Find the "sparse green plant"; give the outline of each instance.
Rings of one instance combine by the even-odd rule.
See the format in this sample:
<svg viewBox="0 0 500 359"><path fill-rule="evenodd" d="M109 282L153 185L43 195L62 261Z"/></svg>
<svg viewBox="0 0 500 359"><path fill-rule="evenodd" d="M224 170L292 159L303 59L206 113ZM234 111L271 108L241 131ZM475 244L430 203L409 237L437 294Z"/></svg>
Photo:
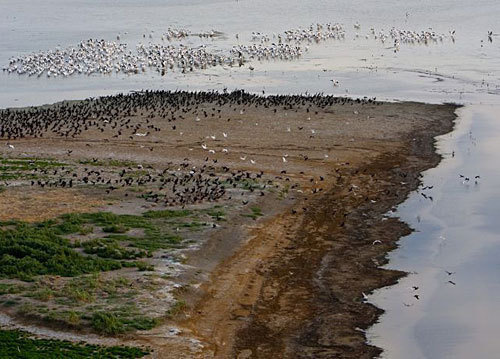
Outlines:
<svg viewBox="0 0 500 359"><path fill-rule="evenodd" d="M92 327L98 332L106 334L111 335L119 334L125 332L125 328L122 322L118 318L115 314L107 312L95 312L92 317Z"/></svg>
<svg viewBox="0 0 500 359"><path fill-rule="evenodd" d="M251 218L254 220L256 220L258 217L263 216L261 209L258 207L251 207L251 213L247 214L242 214L242 216Z"/></svg>
<svg viewBox="0 0 500 359"><path fill-rule="evenodd" d="M139 271L152 271L154 270L154 266L148 263L141 261L137 261L136 263L136 267L137 267Z"/></svg>
<svg viewBox="0 0 500 359"><path fill-rule="evenodd" d="M68 341L49 339L35 339L32 334L17 330L0 330L0 358L54 358L77 359L83 358L96 359L133 359L140 358L148 354L149 350L135 347L117 346L108 347L84 343L75 343Z"/></svg>
<svg viewBox="0 0 500 359"><path fill-rule="evenodd" d="M185 310L186 306L187 306L185 301L183 300L177 300L169 309L166 313L166 316L169 318L173 318L184 310Z"/></svg>

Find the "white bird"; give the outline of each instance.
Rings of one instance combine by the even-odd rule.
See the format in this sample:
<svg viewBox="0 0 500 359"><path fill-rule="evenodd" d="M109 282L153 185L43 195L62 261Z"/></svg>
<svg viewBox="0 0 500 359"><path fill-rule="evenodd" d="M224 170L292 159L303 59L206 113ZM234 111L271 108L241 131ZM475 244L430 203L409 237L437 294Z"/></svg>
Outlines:
<svg viewBox="0 0 500 359"><path fill-rule="evenodd" d="M216 136L214 135L212 135L210 136L212 140L215 140L216 138Z"/></svg>
<svg viewBox="0 0 500 359"><path fill-rule="evenodd" d="M368 296L363 292L362 291L363 301L367 301L368 300Z"/></svg>
<svg viewBox="0 0 500 359"><path fill-rule="evenodd" d="M250 160L251 163L254 164L257 162L254 160Z"/></svg>
<svg viewBox="0 0 500 359"><path fill-rule="evenodd" d="M200 120L201 119L197 116L195 119L195 121L199 122Z"/></svg>
<svg viewBox="0 0 500 359"><path fill-rule="evenodd" d="M223 147L222 152L227 153L228 151L228 149L227 148L224 148Z"/></svg>
<svg viewBox="0 0 500 359"><path fill-rule="evenodd" d="M8 147L12 149L16 148L13 146L14 145L8 144Z"/></svg>
<svg viewBox="0 0 500 359"><path fill-rule="evenodd" d="M223 137L226 138L227 138L227 133L223 132Z"/></svg>
<svg viewBox="0 0 500 359"><path fill-rule="evenodd" d="M246 160L246 156L244 156L239 158L244 161Z"/></svg>
<svg viewBox="0 0 500 359"><path fill-rule="evenodd" d="M285 157L282 157L283 164L284 163L288 162L287 161Z"/></svg>
<svg viewBox="0 0 500 359"><path fill-rule="evenodd" d="M382 244L382 241L380 240L376 240L374 241L373 241L372 245L378 244Z"/></svg>
<svg viewBox="0 0 500 359"><path fill-rule="evenodd" d="M207 148L208 147L204 144L202 144L201 146L205 151Z"/></svg>
<svg viewBox="0 0 500 359"><path fill-rule="evenodd" d="M134 135L141 137L147 136L148 133L137 133Z"/></svg>
<svg viewBox="0 0 500 359"><path fill-rule="evenodd" d="M211 150L213 149L209 150L209 153L215 154L215 150Z"/></svg>

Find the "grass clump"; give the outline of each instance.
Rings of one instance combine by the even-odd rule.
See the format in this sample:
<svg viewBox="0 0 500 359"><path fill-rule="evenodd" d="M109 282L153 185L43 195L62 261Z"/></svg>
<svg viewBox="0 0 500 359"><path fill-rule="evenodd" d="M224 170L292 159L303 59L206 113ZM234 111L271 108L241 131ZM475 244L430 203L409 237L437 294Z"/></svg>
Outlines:
<svg viewBox="0 0 500 359"><path fill-rule="evenodd" d="M126 260L131 259L142 258L147 255L146 251L134 249L129 249L122 246L115 240L111 238L105 239L96 239L85 242L82 245L85 253L91 254L95 254L100 257L104 258L108 258Z"/></svg>
<svg viewBox="0 0 500 359"><path fill-rule="evenodd" d="M148 218L175 218L184 217L188 216L192 214L192 211L188 210L158 210L156 211L148 211L143 214L143 217Z"/></svg>
<svg viewBox="0 0 500 359"><path fill-rule="evenodd" d="M98 274L94 273L95 274L75 278L70 281L66 284L62 290L61 294L70 300L73 304L84 303L89 303L94 301L96 297L96 291L103 286L103 282Z"/></svg>
<svg viewBox="0 0 500 359"><path fill-rule="evenodd" d="M258 207L251 207L251 213L247 214L242 214L242 216L251 218L254 220L256 220L258 217L263 216L261 209Z"/></svg>
<svg viewBox="0 0 500 359"><path fill-rule="evenodd" d="M154 266L146 262L142 261L139 261L135 263L135 265L138 269L140 271L154 271Z"/></svg>
<svg viewBox="0 0 500 359"><path fill-rule="evenodd" d="M218 221L223 220L226 214L224 210L219 209L219 208L217 205L216 207L206 210L205 213L214 219Z"/></svg>
<svg viewBox="0 0 500 359"><path fill-rule="evenodd" d="M99 358L116 359L130 359L141 358L150 353L149 350L134 347L116 346L108 347L83 343L74 343L67 341L48 339L37 339L28 333L17 330L0 330L0 358L24 358L57 359L61 358L74 359L88 358L95 359Z"/></svg>
<svg viewBox="0 0 500 359"><path fill-rule="evenodd" d="M0 283L0 295L11 294L15 294L23 292L25 288L23 286L14 284Z"/></svg>
<svg viewBox="0 0 500 359"><path fill-rule="evenodd" d="M186 307L187 306L185 301L183 300L177 300L172 306L166 313L166 315L168 318L172 318L174 317L183 311Z"/></svg>
<svg viewBox="0 0 500 359"><path fill-rule="evenodd" d="M50 160L40 160L30 158L16 159L12 159L0 158L0 179L5 181L9 180L22 179L34 179L39 178L37 174L27 172L35 169L40 170L44 170L57 167L66 166L65 163L58 162Z"/></svg>
<svg viewBox="0 0 500 359"><path fill-rule="evenodd" d="M125 307L120 310L109 312L100 311L93 314L91 322L93 329L98 332L109 335L113 335L120 334L134 330L149 330L155 327L159 323L159 319L155 318L152 318L136 313L136 309L133 305L132 307Z"/></svg>
<svg viewBox="0 0 500 359"><path fill-rule="evenodd" d="M136 167L137 165L136 163L132 161L122 160L111 159L106 161L96 160L98 159L94 159L92 160L80 160L79 163L80 164L96 166L118 167Z"/></svg>
<svg viewBox="0 0 500 359"><path fill-rule="evenodd" d="M92 321L91 321L93 329L100 333L102 333L110 335L114 335L122 333L126 331L124 324L115 314L107 312L95 312L92 317Z"/></svg>
<svg viewBox="0 0 500 359"><path fill-rule="evenodd" d="M45 287L46 288L41 288L37 291L32 294L32 297L38 300L46 302L53 298L55 295L54 291L52 289Z"/></svg>
<svg viewBox="0 0 500 359"><path fill-rule="evenodd" d="M130 228L121 224L111 224L113 225L106 226L101 229L106 233L125 233L130 230Z"/></svg>

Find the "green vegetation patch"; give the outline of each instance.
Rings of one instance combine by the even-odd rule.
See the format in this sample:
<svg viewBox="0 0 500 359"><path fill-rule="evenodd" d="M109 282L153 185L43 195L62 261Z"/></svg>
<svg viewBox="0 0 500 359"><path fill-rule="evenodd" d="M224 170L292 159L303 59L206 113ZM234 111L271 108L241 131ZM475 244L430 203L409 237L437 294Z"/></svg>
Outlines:
<svg viewBox="0 0 500 359"><path fill-rule="evenodd" d="M32 179L39 178L39 175L35 173L27 173L27 172L35 170L41 171L53 168L67 166L67 164L51 160L45 160L30 158L16 159L12 159L0 158L0 180Z"/></svg>
<svg viewBox="0 0 500 359"><path fill-rule="evenodd" d="M125 260L132 259L142 258L147 256L147 252L143 250L133 249L127 248L122 246L116 239L110 238L105 238L103 239L96 239L87 241L82 244L85 253L94 254L102 258L123 259Z"/></svg>
<svg viewBox="0 0 500 359"><path fill-rule="evenodd" d="M207 209L203 211L213 219L218 221L225 220L226 213L225 212L222 208L221 210L221 206L214 206L213 208Z"/></svg>
<svg viewBox="0 0 500 359"><path fill-rule="evenodd" d="M258 207L251 207L251 213L247 214L242 214L242 216L251 218L254 220L256 220L258 217L263 216L261 209Z"/></svg>
<svg viewBox="0 0 500 359"><path fill-rule="evenodd" d="M80 359L87 358L131 359L136 358L141 358L150 353L149 350L134 347L116 346L108 347L83 343L74 343L67 341L47 339L37 339L33 337L28 333L17 330L0 330L0 358L27 358L53 359L66 358L71 359L76 358Z"/></svg>
<svg viewBox="0 0 500 359"><path fill-rule="evenodd" d="M23 294L24 300L12 304L17 306L17 313L25 316L63 325L70 328L81 329L87 326L102 334L113 335L136 330L150 330L159 323L160 319L147 316L139 308L133 299L138 293L138 287L125 277L105 279L102 275L96 273L69 279L63 285L49 278L38 278L36 282L30 286L26 286ZM158 283L149 283L141 288L145 290L158 290Z"/></svg>
<svg viewBox="0 0 500 359"><path fill-rule="evenodd" d="M94 160L81 160L80 159L79 164L96 166L115 167L136 167L137 163L132 161L124 160L120 160L112 159L104 161L96 159L92 159Z"/></svg>
<svg viewBox="0 0 500 359"><path fill-rule="evenodd" d="M74 276L92 272L113 270L121 268L120 262L118 261L82 255L72 248L69 240L59 234L72 232L70 228L75 229L79 226L63 226L49 222L37 224L16 223L14 228L8 228L0 231L0 277L17 278L29 280L35 275L48 274L66 276Z"/></svg>
<svg viewBox="0 0 500 359"><path fill-rule="evenodd" d="M148 211L140 215L119 215L108 212L65 214L58 218L33 224L16 221L0 222L0 278L17 278L30 281L35 275L58 275L68 277L135 266L141 270L150 270L151 266L144 262L136 261L140 258L151 257L154 251L161 249L178 248L184 238L174 233L174 229L184 228L195 231L208 224L197 220L199 214L208 215L218 220L225 214L222 210L215 209L196 211L184 210L170 210ZM103 238L86 240L81 238L72 241L66 237L72 235L86 235L95 232L96 227L104 232ZM253 211L252 216L260 216L260 212ZM127 233L133 229L137 231L133 234Z"/></svg>
<svg viewBox="0 0 500 359"><path fill-rule="evenodd" d="M159 210L155 211L148 211L143 214L143 217L148 218L176 218L185 217L191 215L193 212L189 210Z"/></svg>
<svg viewBox="0 0 500 359"><path fill-rule="evenodd" d="M185 216L185 211L180 210L178 211L161 211L157 214L153 211L146 212L142 215L118 215L108 212L104 212L81 214L76 215L82 223L92 224L101 227L105 233L109 233L106 239L128 243L128 246L152 252L159 249L167 249L178 244L182 241L181 237L170 233L169 228L169 224L165 221L171 218L177 218ZM126 234L131 228L144 230L144 236L131 236ZM105 253L111 253L109 252L101 252L101 256ZM142 252L137 252L140 258Z"/></svg>
<svg viewBox="0 0 500 359"><path fill-rule="evenodd" d="M107 311L106 312L102 311L94 313L91 321L93 329L100 333L110 335L114 335L123 333L134 330L149 330L155 327L160 320L156 318L152 318L138 314L131 314L127 309L124 312L118 311L111 312Z"/></svg>
<svg viewBox="0 0 500 359"><path fill-rule="evenodd" d="M225 214L220 205L212 208L185 210L168 210L148 211L139 215L119 215L107 212L65 214L57 218L37 223L27 223L15 220L0 222L0 280L0 304L24 317L40 320L78 330L90 328L99 333L113 335L138 330L150 330L162 320L161 313L146 311L149 299L139 296L146 291L155 292L166 284L158 278L149 280L148 272L143 275L144 282L117 275L128 276L131 272L104 274L99 273L132 266L141 271L151 272L155 269L150 262L141 259L151 257L157 249L177 248L185 244L177 232L196 230L222 219ZM85 357L113 358L108 352L84 353L80 357L70 352L62 354L56 350L44 352L35 346L36 355L28 351L25 357L48 357L49 352L58 358ZM167 317L174 316L184 309L185 303L179 301L165 313ZM0 352L0 358L13 356L2 356L2 351L13 349L5 347ZM6 278L19 279L25 282L11 280Z"/></svg>

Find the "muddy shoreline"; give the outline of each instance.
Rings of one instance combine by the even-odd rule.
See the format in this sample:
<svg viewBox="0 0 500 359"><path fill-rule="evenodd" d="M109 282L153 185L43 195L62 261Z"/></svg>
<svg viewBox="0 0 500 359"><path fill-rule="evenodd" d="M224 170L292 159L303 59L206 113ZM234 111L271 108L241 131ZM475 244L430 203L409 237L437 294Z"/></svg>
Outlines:
<svg viewBox="0 0 500 359"><path fill-rule="evenodd" d="M267 273L262 292L278 283L278 296L269 300L260 297L245 326L237 333L234 356L249 358L283 357L294 358L375 358L383 351L379 348L368 345L363 331L375 323L384 311L363 301L363 293L367 294L376 289L394 284L407 273L379 268L387 262L387 254L397 247L398 240L412 231L408 225L396 218L385 218L385 214L408 197L409 193L417 188L420 183L420 173L437 165L442 158L435 152L434 137L450 132L453 127L453 118L448 118L433 124L430 128L413 132L406 138L407 147L396 155L383 155L370 163L343 174L343 182L337 184L321 197L308 204L309 210L297 219L302 224L295 232L290 243L266 268ZM378 177L384 184L361 189L359 199L351 200L345 195L346 183L367 174ZM276 316L293 313L286 326L282 324ZM288 298L285 304L280 301L284 298Z"/></svg>
<svg viewBox="0 0 500 359"><path fill-rule="evenodd" d="M40 219L39 206L47 207L43 219L77 211L110 211L114 213L140 215L145 211L168 208L201 210L215 203L227 212L225 220L197 234L186 229L182 234L200 243L183 253L183 271L172 281L182 289L175 291L176 298L187 304L181 311L164 319L160 326L115 337L123 344L146 346L154 349L152 358L374 358L381 349L367 345L364 330L375 322L383 311L363 301L363 294L396 282L405 273L382 269L387 253L396 248L398 239L412 231L406 224L385 215L418 187L421 172L438 164L441 158L435 152L434 137L452 131L457 106L414 103L385 103L324 97L278 96L267 98L238 92L233 94L197 93L149 93L106 98L103 104L85 101L54 106L55 125L48 130L35 121L35 133L30 127L17 127L17 113L4 112L11 122L7 130L20 138L1 139L1 155L11 161L21 158L42 157L69 163L76 179L92 169L113 182L119 172L134 170L145 176L131 193L127 188L106 190L104 186L76 186L70 189L49 188L26 188L30 181L17 181L0 193L1 220L21 219L34 222ZM223 197L207 203L183 204L152 202L137 196L137 190L152 195L157 190L151 179L162 182L166 164L173 174L200 170L209 178L235 178L247 176L266 185L261 189L234 189ZM79 129L73 133L71 124L59 110L74 118ZM45 112L27 109L27 122L31 112L51 120ZM155 304L155 311L165 310L160 301ZM154 256L156 264L161 264L164 256ZM27 328L41 322L26 322ZM168 199L168 191L159 194Z"/></svg>

